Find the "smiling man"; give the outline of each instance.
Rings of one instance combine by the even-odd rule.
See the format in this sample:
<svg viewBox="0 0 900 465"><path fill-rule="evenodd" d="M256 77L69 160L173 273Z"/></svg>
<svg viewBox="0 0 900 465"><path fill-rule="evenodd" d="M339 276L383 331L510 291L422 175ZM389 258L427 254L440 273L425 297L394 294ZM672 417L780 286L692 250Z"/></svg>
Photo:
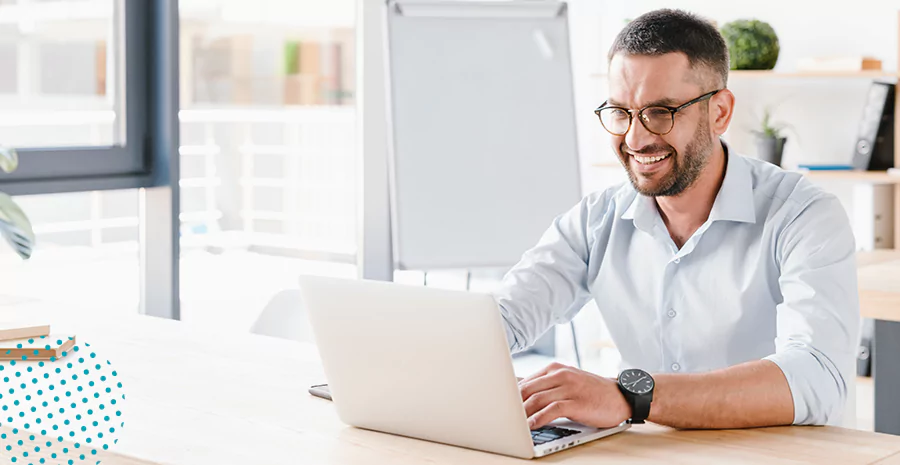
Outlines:
<svg viewBox="0 0 900 465"><path fill-rule="evenodd" d="M736 99L727 87L729 59L726 43L712 24L689 13L660 9L631 21L618 36L609 53L609 99L597 109L598 129L610 132L613 146L631 181L588 196L569 211L556 218L541 239L506 276L496 295L512 351L525 349L554 325L569 321L593 297L621 354L624 371L614 380L555 363L519 383L525 408L533 430L561 416L596 427L609 427L627 420L690 428L727 428L797 424L839 424L848 398L848 385L854 377L859 318L854 238L846 215L837 199L812 185L798 174L734 153L720 138L731 122Z"/></svg>

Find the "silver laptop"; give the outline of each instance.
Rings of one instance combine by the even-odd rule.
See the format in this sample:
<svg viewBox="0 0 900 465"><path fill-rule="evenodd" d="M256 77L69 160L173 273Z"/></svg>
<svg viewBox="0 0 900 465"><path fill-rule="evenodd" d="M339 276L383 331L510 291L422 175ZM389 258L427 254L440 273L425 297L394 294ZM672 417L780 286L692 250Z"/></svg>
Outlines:
<svg viewBox="0 0 900 465"><path fill-rule="evenodd" d="M341 420L351 426L522 458L540 457L625 430L629 425L625 423L611 429L596 429L561 419L536 432L530 432L497 305L490 295L372 281L301 277L300 286L331 393Z"/></svg>

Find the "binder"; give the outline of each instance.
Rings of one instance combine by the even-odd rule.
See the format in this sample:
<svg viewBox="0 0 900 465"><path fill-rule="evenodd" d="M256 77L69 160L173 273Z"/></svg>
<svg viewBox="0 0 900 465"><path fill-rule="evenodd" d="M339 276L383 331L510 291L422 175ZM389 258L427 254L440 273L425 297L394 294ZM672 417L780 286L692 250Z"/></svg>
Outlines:
<svg viewBox="0 0 900 465"><path fill-rule="evenodd" d="M896 85L882 82L873 82L867 96L867 100L858 127L857 138L854 149L852 166L858 169L883 171L894 167L894 116Z"/></svg>

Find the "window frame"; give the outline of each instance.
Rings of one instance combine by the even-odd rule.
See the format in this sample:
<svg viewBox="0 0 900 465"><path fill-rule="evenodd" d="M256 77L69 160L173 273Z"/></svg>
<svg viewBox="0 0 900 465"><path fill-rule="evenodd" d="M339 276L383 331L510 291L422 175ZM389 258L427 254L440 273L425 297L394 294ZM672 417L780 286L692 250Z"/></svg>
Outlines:
<svg viewBox="0 0 900 465"><path fill-rule="evenodd" d="M180 320L179 243L180 180L179 167L179 0L116 0L120 7L117 12L124 39L123 53L117 54L124 60L125 104L125 144L120 146L17 148L20 155L19 168L12 173L0 173L0 191L12 195L44 194L139 188L140 243L140 314Z"/></svg>
<svg viewBox="0 0 900 465"><path fill-rule="evenodd" d="M13 195L40 194L149 187L168 185L168 176L159 176L153 169L161 164L151 145L153 110L151 106L154 91L150 77L151 61L158 50L154 44L158 27L154 19L153 0L116 0L118 12L114 14L114 20L120 20L116 27L123 32L124 45L116 57L124 60L123 76L124 88L125 143L121 145L103 146L17 148L19 155L19 168L12 173L0 173L0 191Z"/></svg>

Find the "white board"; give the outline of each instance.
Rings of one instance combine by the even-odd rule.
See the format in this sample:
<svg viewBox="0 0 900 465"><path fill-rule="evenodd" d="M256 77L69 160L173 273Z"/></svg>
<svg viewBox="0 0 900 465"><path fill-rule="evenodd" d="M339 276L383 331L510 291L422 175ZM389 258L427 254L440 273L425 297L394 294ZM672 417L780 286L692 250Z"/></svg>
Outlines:
<svg viewBox="0 0 900 465"><path fill-rule="evenodd" d="M575 205L581 197L566 4L562 2L531 0L483 2L391 0L387 6L391 203L394 267L421 270L511 266L537 241L555 217Z"/></svg>

